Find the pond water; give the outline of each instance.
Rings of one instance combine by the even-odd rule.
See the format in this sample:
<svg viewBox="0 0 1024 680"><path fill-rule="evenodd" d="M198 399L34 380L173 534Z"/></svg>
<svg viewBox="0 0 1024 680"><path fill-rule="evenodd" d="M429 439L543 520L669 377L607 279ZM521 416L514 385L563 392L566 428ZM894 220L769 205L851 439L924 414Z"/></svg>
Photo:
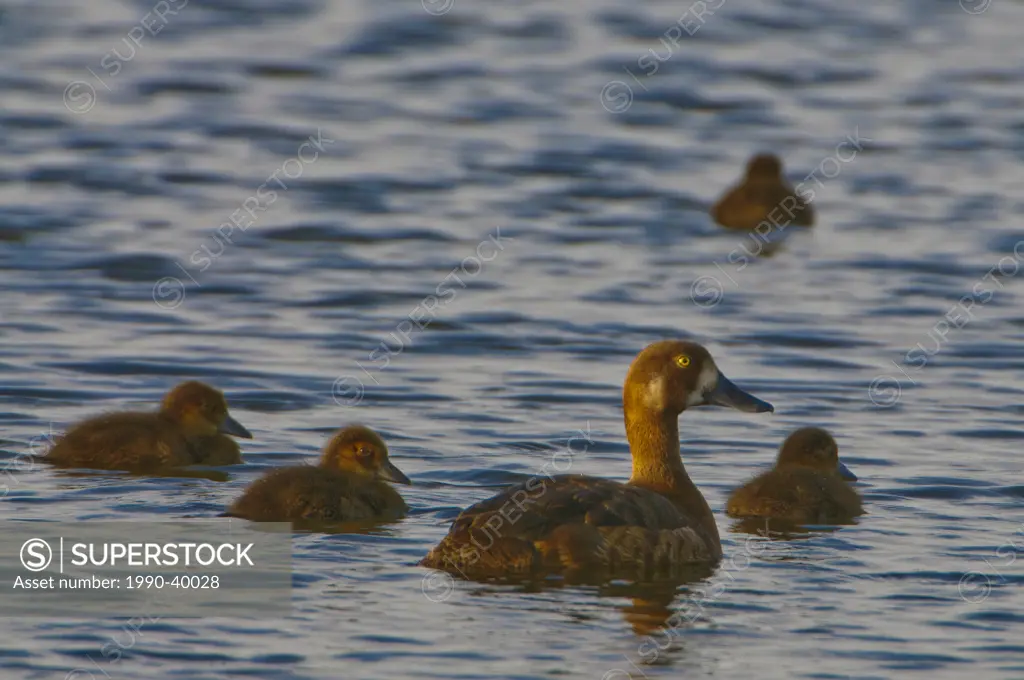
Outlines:
<svg viewBox="0 0 1024 680"><path fill-rule="evenodd" d="M299 534L294 539L294 612L288 619L160 619L127 636L122 619L3 620L0 661L5 677L34 678L689 678L1024 678L1022 571L1015 552L1024 542L1024 485L1020 472L1024 317L1020 280L1024 118L1023 3L1003 0L836 3L823 0L668 2L543 2L236 0L70 3L8 0L0 5L0 269L0 417L8 519L132 521L213 516L270 467L311 459L334 429L358 421L380 430L413 486L401 489L413 512L403 521L360 534ZM530 588L449 581L415 566L461 508L546 465L622 480L630 474L619 392L630 360L646 343L666 337L690 337L708 346L726 376L777 407L771 416L702 408L682 416L686 467L717 514L727 559L709 578L677 592L581 587ZM67 474L30 463L26 455L75 420L99 411L150 406L186 377L224 388L235 416L256 435L226 481ZM868 513L855 526L769 543L735 531L723 510L728 491L770 465L786 433L807 424L829 428L858 477ZM781 154L790 180L813 187L819 224L763 258L750 238L715 229L706 210L761 149ZM117 660L100 653L113 636L124 642Z"/></svg>

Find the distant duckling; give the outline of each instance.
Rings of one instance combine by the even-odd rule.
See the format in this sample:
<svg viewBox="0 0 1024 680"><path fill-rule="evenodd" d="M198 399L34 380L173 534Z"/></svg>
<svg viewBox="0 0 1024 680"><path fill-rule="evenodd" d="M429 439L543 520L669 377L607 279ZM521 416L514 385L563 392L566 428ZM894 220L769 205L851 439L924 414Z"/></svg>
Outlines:
<svg viewBox="0 0 1024 680"><path fill-rule="evenodd" d="M797 195L782 175L782 164L779 158L772 154L758 154L748 161L745 178L737 185L731 188L712 208L711 215L718 224L729 229L749 231L754 230L760 223L767 223L768 227L783 227L793 225L808 227L814 224L814 213L812 208L801 196Z"/></svg>
<svg viewBox="0 0 1024 680"><path fill-rule="evenodd" d="M409 478L390 462L386 444L372 429L359 425L351 425L339 431L325 447L318 465L299 465L276 469L254 482L230 508L226 514L255 521L314 521L341 522L376 519L388 520L401 518L409 510L400 494L383 480L411 485Z"/></svg>
<svg viewBox="0 0 1024 680"><path fill-rule="evenodd" d="M823 429L811 427L794 431L782 445L774 468L762 474L733 492L728 501L726 511L729 516L741 518L771 518L796 524L832 524L849 522L853 517L863 514L860 496L845 480L856 481L856 476L839 460L837 444L831 435Z"/></svg>
<svg viewBox="0 0 1024 680"><path fill-rule="evenodd" d="M201 382L191 381L179 384L164 396L160 409L155 412L124 412L107 414L87 419L73 426L57 440L44 459L60 466L111 470L150 471L200 464L211 465L228 465L242 462L238 445L226 435L251 439L251 433L229 415L226 400L221 392Z"/></svg>

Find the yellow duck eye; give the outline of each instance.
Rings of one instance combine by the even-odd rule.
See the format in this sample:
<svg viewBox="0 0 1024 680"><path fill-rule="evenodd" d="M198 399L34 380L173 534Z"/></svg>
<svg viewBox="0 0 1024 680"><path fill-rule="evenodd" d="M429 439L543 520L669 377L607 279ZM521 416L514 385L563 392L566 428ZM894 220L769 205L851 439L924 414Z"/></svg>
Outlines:
<svg viewBox="0 0 1024 680"><path fill-rule="evenodd" d="M690 358L685 355L677 355L674 360L677 366L684 368L690 366Z"/></svg>

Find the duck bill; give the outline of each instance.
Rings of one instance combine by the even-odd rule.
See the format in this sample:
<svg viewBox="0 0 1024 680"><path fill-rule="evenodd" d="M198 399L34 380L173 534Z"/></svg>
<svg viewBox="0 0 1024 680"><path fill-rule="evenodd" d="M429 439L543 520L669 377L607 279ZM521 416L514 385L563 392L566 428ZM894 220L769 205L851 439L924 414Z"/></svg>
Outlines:
<svg viewBox="0 0 1024 680"><path fill-rule="evenodd" d="M379 470L379 476L383 479L396 483L411 485L411 480L391 462L387 461L383 467Z"/></svg>
<svg viewBox="0 0 1024 680"><path fill-rule="evenodd" d="M220 433L246 439L253 439L252 434L242 425L232 417L227 414L218 429Z"/></svg>
<svg viewBox="0 0 1024 680"><path fill-rule="evenodd" d="M774 407L769 403L759 399L741 389L719 372L717 384L714 390L707 395L705 402L707 404L723 406L750 413L774 412Z"/></svg>
<svg viewBox="0 0 1024 680"><path fill-rule="evenodd" d="M857 477L846 465L839 461L838 465L837 470L842 479L849 481L858 481Z"/></svg>

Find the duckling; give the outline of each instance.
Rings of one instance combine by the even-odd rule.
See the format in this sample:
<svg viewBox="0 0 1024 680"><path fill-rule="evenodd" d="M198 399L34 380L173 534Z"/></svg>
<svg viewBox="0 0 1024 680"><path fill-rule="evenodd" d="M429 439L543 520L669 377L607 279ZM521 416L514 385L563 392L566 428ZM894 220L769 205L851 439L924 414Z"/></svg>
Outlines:
<svg viewBox="0 0 1024 680"><path fill-rule="evenodd" d="M749 159L743 181L729 190L712 208L711 215L718 224L729 229L748 231L754 230L761 223L782 227L792 225L811 227L815 221L812 207L800 196L795 194L793 187L787 183L782 174L782 164L779 158L772 154L759 154Z"/></svg>
<svg viewBox="0 0 1024 680"><path fill-rule="evenodd" d="M833 437L822 428L808 427L793 432L782 445L774 468L760 475L733 492L727 503L727 515L739 518L771 518L796 524L832 524L849 522L853 517L863 514L860 496L845 480L856 481L856 476L839 460L838 447Z"/></svg>
<svg viewBox="0 0 1024 680"><path fill-rule="evenodd" d="M273 470L254 482L230 507L226 514L255 521L311 521L342 522L375 519L388 520L401 518L409 510L400 494L382 480L411 485L410 479L390 461L386 444L372 429L361 425L351 425L337 432L324 449L318 465L299 465Z"/></svg>
<svg viewBox="0 0 1024 680"><path fill-rule="evenodd" d="M632 455L632 475L627 483L576 474L536 477L461 511L442 540L419 564L460 574L465 577L515 576L538 572L557 573L574 578L582 574L661 577L692 569L695 563L717 562L723 555L716 523L709 505L689 477L681 460L678 416L687 409L703 405L720 405L752 413L773 411L772 405L744 392L723 375L704 346L691 342L670 340L653 343L640 352L628 370L623 390L625 428Z"/></svg>
<svg viewBox="0 0 1024 680"><path fill-rule="evenodd" d="M43 460L62 466L113 470L150 471L198 464L221 465L241 463L238 445L225 435L252 439L251 433L228 413L227 401L219 390L197 381L188 381L175 386L164 398L158 412L120 412L89 418L73 426L57 440Z"/></svg>
<svg viewBox="0 0 1024 680"><path fill-rule="evenodd" d="M200 453L201 457L198 463L207 466L225 466L242 464L243 462L239 446L234 440L229 437L217 434L211 437L204 437L198 440L195 445L196 451Z"/></svg>

